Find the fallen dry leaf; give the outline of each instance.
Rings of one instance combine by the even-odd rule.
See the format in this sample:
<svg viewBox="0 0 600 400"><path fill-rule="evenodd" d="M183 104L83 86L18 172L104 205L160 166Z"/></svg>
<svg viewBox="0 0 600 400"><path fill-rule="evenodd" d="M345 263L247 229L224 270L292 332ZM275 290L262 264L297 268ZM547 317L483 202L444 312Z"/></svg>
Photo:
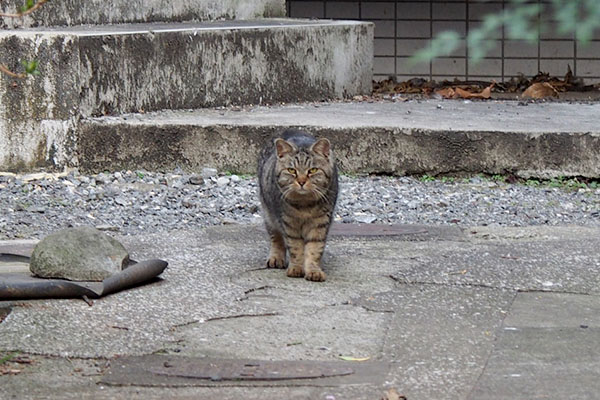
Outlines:
<svg viewBox="0 0 600 400"><path fill-rule="evenodd" d="M435 93L443 97L448 99L457 97L456 96L456 93L454 89L450 87L446 87L448 88L444 88L436 90L435 89Z"/></svg>
<svg viewBox="0 0 600 400"><path fill-rule="evenodd" d="M16 375L22 372L22 370L18 369L8 368L4 368L0 367L0 375Z"/></svg>
<svg viewBox="0 0 600 400"><path fill-rule="evenodd" d="M470 99L474 98L485 99L489 99L491 96L491 91L495 84L493 81L489 86L485 88L480 92L470 92L465 90L458 87L455 90L456 94L464 99Z"/></svg>
<svg viewBox="0 0 600 400"><path fill-rule="evenodd" d="M355 361L357 362L366 361L370 359L370 357L360 357L360 358L349 356L339 356L339 358L345 361Z"/></svg>
<svg viewBox="0 0 600 400"><path fill-rule="evenodd" d="M546 82L537 82L529 86L523 93L522 97L527 98L541 99L542 98L553 97L557 98L559 96L557 91L550 83Z"/></svg>

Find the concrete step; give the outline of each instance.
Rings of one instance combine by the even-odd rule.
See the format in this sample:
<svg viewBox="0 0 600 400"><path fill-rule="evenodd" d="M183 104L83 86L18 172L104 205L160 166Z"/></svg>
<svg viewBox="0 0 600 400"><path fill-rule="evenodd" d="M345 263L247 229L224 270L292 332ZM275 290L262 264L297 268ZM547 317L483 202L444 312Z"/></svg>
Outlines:
<svg viewBox="0 0 600 400"><path fill-rule="evenodd" d="M171 170L177 167L196 172L205 166L241 173L255 173L258 150L276 134L289 127L300 127L316 135L328 137L332 141L340 167L346 173L423 174L514 174L524 177L547 178L565 176L600 177L600 128L596 120L600 112L600 104L536 103L522 105L515 101L466 102L455 100L440 101L430 100L387 103L328 103L302 104L272 107L248 107L244 109L211 109L155 113L87 119L78 132L77 158L79 167L86 171L132 169Z"/></svg>
<svg viewBox="0 0 600 400"><path fill-rule="evenodd" d="M323 100L371 92L373 40L373 24L360 22L272 19L265 20L188 23L134 24L52 28L34 28L15 31L0 31L0 53L9 69L18 70L22 59L39 59L41 75L23 80L0 78L0 93L4 96L0 106L0 169L26 169L77 163L67 155L77 138L73 136L79 118L166 109L181 109L228 105Z"/></svg>
<svg viewBox="0 0 600 400"><path fill-rule="evenodd" d="M84 1L74 0L50 1L31 14L23 18L0 18L0 29L6 29L22 27L51 26L70 26L86 24L94 25L109 24L153 22L168 22L199 21L223 19L253 19L285 16L285 0L253 0L249 1L231 0L191 0L181 1L159 0L88 0ZM24 4L24 0L4 0L0 6L0 11L7 13L15 13Z"/></svg>

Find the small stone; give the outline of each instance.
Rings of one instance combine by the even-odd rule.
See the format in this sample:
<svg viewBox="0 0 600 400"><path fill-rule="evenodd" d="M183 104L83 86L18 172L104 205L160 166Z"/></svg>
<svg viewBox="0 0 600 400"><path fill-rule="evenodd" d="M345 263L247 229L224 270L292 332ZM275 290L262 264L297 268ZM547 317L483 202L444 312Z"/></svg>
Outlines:
<svg viewBox="0 0 600 400"><path fill-rule="evenodd" d="M416 200L412 200L407 203L407 207L410 209L417 209L419 207L420 203L420 202Z"/></svg>
<svg viewBox="0 0 600 400"><path fill-rule="evenodd" d="M366 215L355 216L356 221L360 222L361 223L365 223L369 224L372 223L378 219L374 216Z"/></svg>
<svg viewBox="0 0 600 400"><path fill-rule="evenodd" d="M194 203L191 199L185 198L182 201L182 206L186 207L187 208L192 208L196 205Z"/></svg>
<svg viewBox="0 0 600 400"><path fill-rule="evenodd" d="M230 183L230 179L227 177L219 177L217 180L217 186L222 187L226 186Z"/></svg>
<svg viewBox="0 0 600 400"><path fill-rule="evenodd" d="M189 177L189 183L193 185L200 185L204 184L204 179L202 176L194 174Z"/></svg>
<svg viewBox="0 0 600 400"><path fill-rule="evenodd" d="M54 278L78 281L101 281L123 269L129 263L129 256L124 246L111 237L92 227L76 227L58 231L47 236L37 244L31 256L30 269L34 275L45 278Z"/></svg>
<svg viewBox="0 0 600 400"><path fill-rule="evenodd" d="M186 179L181 177L178 178L173 180L171 186L172 187L176 189L180 189L184 187L186 183Z"/></svg>
<svg viewBox="0 0 600 400"><path fill-rule="evenodd" d="M46 211L46 209L44 207L40 206L29 206L31 207L27 207L26 211L28 212L37 213L45 213Z"/></svg>
<svg viewBox="0 0 600 400"><path fill-rule="evenodd" d="M241 180L241 178L237 175L234 174L233 176L232 174L230 178L231 182L235 183L239 183Z"/></svg>
<svg viewBox="0 0 600 400"><path fill-rule="evenodd" d="M106 224L99 224L101 225L96 225L95 228L100 231L112 231L116 232L120 230L119 229L117 226Z"/></svg>
<svg viewBox="0 0 600 400"><path fill-rule="evenodd" d="M122 206L129 206L130 204L130 203L127 199L127 198L120 196L119 196L115 198L115 203L116 203Z"/></svg>
<svg viewBox="0 0 600 400"><path fill-rule="evenodd" d="M201 175L204 179L210 178L212 177L216 177L217 173L218 173L216 169L212 168L203 168Z"/></svg>
<svg viewBox="0 0 600 400"><path fill-rule="evenodd" d="M109 182L109 178L103 173L99 173L95 178L95 181L96 185L103 185Z"/></svg>

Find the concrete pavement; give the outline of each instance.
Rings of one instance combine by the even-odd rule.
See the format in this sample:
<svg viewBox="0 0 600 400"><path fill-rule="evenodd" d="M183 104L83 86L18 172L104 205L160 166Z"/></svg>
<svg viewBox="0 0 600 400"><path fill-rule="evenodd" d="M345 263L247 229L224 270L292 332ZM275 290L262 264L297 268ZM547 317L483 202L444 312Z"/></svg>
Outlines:
<svg viewBox="0 0 600 400"><path fill-rule="evenodd" d="M163 280L96 300L92 306L78 299L0 302L0 309L11 310L0 324L0 351L30 356L31 364L4 363L0 366L21 371L12 375L0 375L0 399L56 398L111 399L115 398L290 399L378 399L392 386L409 399L595 399L599 391L600 351L600 254L600 229L576 227L475 228L441 227L404 227L397 236L360 236L360 230L331 237L324 262L328 280L322 284L286 277L283 271L263 268L268 243L260 226L232 225L157 235L120 238L136 259L161 258L169 261ZM289 362L288 374L299 360L326 371L351 369L352 374L312 379L238 381L226 380L227 367L239 360ZM208 358L224 365L218 379L197 379Z"/></svg>

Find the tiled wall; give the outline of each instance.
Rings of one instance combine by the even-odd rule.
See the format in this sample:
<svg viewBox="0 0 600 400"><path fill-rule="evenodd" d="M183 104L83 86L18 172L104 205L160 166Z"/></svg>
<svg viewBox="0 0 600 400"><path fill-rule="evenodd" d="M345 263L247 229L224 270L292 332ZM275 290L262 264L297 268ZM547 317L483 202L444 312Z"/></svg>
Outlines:
<svg viewBox="0 0 600 400"><path fill-rule="evenodd" d="M502 31L492 42L494 47L480 63L469 62L466 46L462 47L449 56L439 58L430 63L411 66L407 62L408 57L416 50L427 46L429 39L444 30L451 29L463 35L481 23L482 16L488 13L500 11L509 4L509 0L384 0L378 1L288 0L288 16L295 18L357 19L375 22L375 57L374 70L375 80L395 76L400 80L421 77L438 80L458 78L468 80L491 80L504 81L520 74L531 77L541 71L549 73L554 76L564 76L569 65L574 74L585 79L586 83L600 82L600 32L596 32L592 41L584 46L573 39L573 34L558 34L550 12L539 16L550 28L541 34L539 43L533 44L523 41L508 40ZM548 4L550 0L536 0Z"/></svg>

